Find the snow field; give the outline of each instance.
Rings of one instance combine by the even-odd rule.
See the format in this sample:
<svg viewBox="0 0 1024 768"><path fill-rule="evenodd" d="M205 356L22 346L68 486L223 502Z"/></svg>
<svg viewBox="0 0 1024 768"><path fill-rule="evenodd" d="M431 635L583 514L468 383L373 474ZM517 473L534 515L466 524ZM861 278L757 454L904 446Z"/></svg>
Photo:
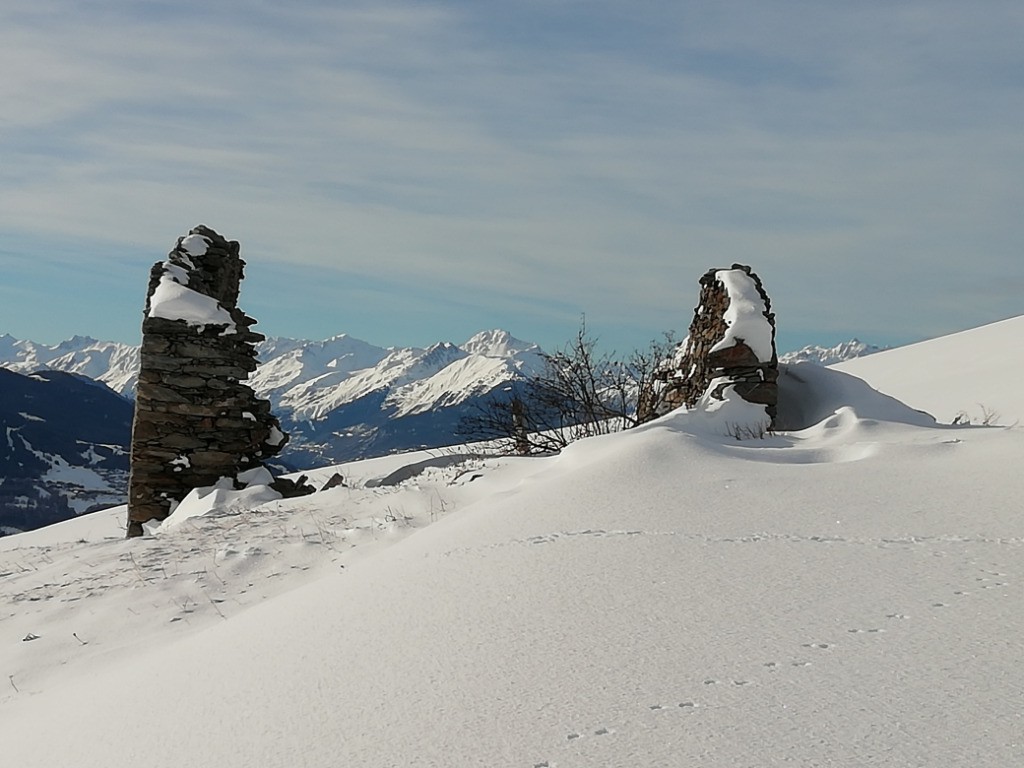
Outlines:
<svg viewBox="0 0 1024 768"><path fill-rule="evenodd" d="M1024 528L1016 468L1024 461L1024 429L943 426L839 374L820 369L798 381L812 397L802 418L824 415L803 429L741 442L715 431L710 422L678 412L630 432L582 441L549 459L478 459L450 466L442 455L416 475L398 471L429 456L390 457L340 468L350 486L242 512L222 499L205 513L143 541L121 541L108 512L0 542L0 669L10 684L0 695L0 744L14 766L427 766L473 765L572 768L587 766L1012 766L1024 760L1024 613ZM325 468L312 479L323 484L334 470Z"/></svg>
<svg viewBox="0 0 1024 768"><path fill-rule="evenodd" d="M878 389L902 400L913 407L925 410L946 424L962 414L975 423L980 423L990 416L990 423L1001 425L1024 423L1024 399L1021 395L1020 377L1022 373L1021 339L1024 334L1024 315L947 336L837 364L835 369L860 377Z"/></svg>

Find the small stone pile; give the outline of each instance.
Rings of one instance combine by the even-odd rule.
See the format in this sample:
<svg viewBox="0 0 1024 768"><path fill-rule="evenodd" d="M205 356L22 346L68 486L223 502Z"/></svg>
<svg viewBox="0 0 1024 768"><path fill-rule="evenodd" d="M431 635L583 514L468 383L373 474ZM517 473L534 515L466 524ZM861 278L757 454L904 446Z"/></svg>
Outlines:
<svg viewBox="0 0 1024 768"><path fill-rule="evenodd" d="M228 241L206 226L198 226L181 238L166 260L152 267L147 296L131 448L127 536L142 536L145 521L166 519L174 505L194 488L212 485L222 478L231 478L239 489L255 476L268 476L261 462L281 451L288 439L270 410L270 402L259 398L244 381L257 366L255 344L266 337L249 329L256 322L236 306L244 265L237 241ZM270 484L285 496L311 492L308 486L279 478Z"/></svg>
<svg viewBox="0 0 1024 768"><path fill-rule="evenodd" d="M763 405L771 426L776 416L778 364L775 342L775 317L771 310L771 303L760 280L749 266L734 264L729 270L711 269L700 279L701 291L688 336L672 363L661 371L662 390L657 411L662 414L681 406L693 408L704 399L723 400L730 391L749 403Z"/></svg>

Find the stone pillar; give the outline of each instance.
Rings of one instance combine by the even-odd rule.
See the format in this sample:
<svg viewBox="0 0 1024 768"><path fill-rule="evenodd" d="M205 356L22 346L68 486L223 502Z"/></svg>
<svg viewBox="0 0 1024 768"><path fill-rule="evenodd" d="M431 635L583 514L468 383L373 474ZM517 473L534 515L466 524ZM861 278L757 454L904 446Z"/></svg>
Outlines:
<svg viewBox="0 0 1024 768"><path fill-rule="evenodd" d="M763 405L768 419L773 423L776 416L778 364L775 342L775 319L770 300L760 280L749 266L734 264L731 269L711 269L702 277L699 301L686 339L681 345L674 360L660 374L663 385L658 412L664 413L681 406L693 408L705 397L722 400L730 390L749 403Z"/></svg>
<svg viewBox="0 0 1024 768"><path fill-rule="evenodd" d="M255 344L265 338L249 329L256 322L237 307L237 302L244 265L237 241L228 241L206 226L198 226L180 239L165 261L156 263L151 271L143 324L143 337L131 446L127 536L142 536L145 521L166 519L174 507L192 488L212 485L222 477L236 478L240 472L261 467L263 460L278 453L288 440L270 409L270 402L259 398L244 381L257 366Z"/></svg>

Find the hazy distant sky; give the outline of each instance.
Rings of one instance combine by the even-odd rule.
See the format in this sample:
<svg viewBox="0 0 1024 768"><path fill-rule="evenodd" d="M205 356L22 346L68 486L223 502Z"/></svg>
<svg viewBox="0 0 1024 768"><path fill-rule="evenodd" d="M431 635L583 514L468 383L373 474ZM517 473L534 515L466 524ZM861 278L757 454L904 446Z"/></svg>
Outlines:
<svg viewBox="0 0 1024 768"><path fill-rule="evenodd" d="M837 2L580 0L312 1L0 0L0 333L52 343L76 333L136 343L149 270L190 227L202 222L241 242L248 268L240 302L265 334L318 338L345 332L383 346L459 341L493 326L551 347L573 335L581 314L607 345L624 351L671 328L686 332L704 270L739 262L751 264L763 279L778 316L781 349L857 336L876 343L909 342L1024 313L1024 2L898 1Z"/></svg>

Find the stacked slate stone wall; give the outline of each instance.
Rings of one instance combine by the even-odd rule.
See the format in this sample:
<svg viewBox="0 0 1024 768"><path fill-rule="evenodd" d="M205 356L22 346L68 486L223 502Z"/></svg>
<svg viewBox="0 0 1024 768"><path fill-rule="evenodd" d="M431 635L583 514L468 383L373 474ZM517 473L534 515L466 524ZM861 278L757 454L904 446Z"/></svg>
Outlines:
<svg viewBox="0 0 1024 768"><path fill-rule="evenodd" d="M206 249L183 246L183 237L165 260L152 267L147 297L131 447L131 474L129 484L128 537L142 535L145 521L166 519L174 503L184 498L192 488L212 485L222 477L235 478L242 472L262 467L262 461L280 452L287 440L267 401L259 398L244 381L257 366L255 344L265 337L249 329L256 322L236 306L244 265L237 241L228 241L208 227L199 226L189 232L205 241ZM229 314L232 324L200 324L184 319L151 316L151 302L158 285L172 273L179 284L187 277L187 289L214 299ZM294 484L278 481L286 491L294 491Z"/></svg>
<svg viewBox="0 0 1024 768"><path fill-rule="evenodd" d="M748 345L738 338L732 346L715 350L716 346L725 339L728 328L725 314L730 304L730 297L725 285L719 277L720 269L711 269L700 278L701 291L687 337L672 363L661 371L660 376L663 386L658 413L665 413L683 405L693 409L715 381L714 397L721 399L726 388L731 386L740 397L749 402L766 406L766 414L774 422L778 397L778 363L775 342L775 316L771 309L771 302L760 280L748 265L733 264L731 270L742 270L754 283L765 307L764 317L771 329L771 359L761 360Z"/></svg>

